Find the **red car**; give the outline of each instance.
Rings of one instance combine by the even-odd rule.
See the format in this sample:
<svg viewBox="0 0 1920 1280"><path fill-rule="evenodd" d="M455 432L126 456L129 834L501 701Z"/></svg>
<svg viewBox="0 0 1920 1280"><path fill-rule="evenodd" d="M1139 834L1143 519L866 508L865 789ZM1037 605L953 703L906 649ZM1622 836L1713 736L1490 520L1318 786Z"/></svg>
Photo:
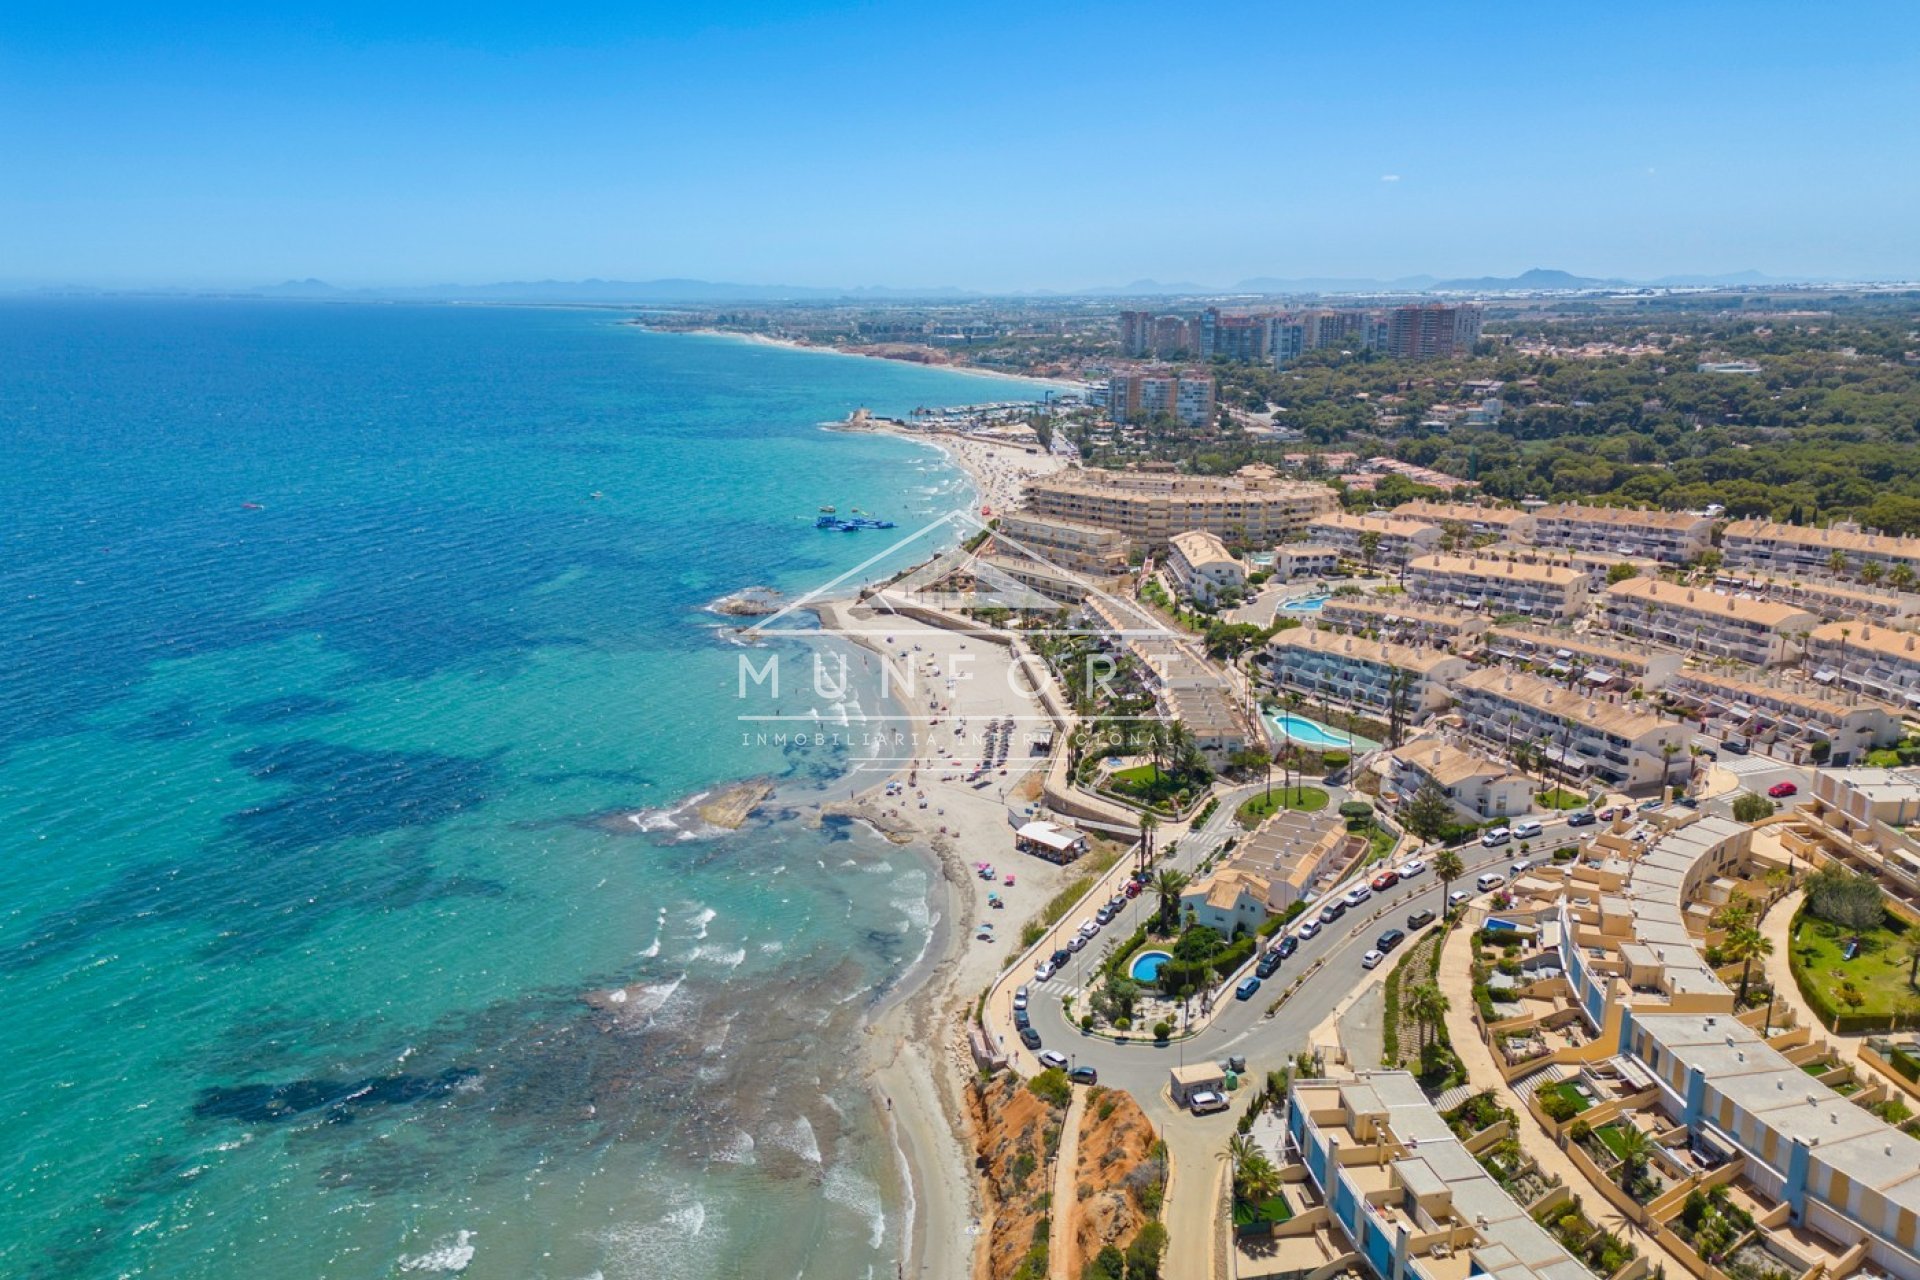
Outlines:
<svg viewBox="0 0 1920 1280"><path fill-rule="evenodd" d="M1374 877L1371 882L1371 887L1376 891L1382 891L1397 885L1400 881L1399 875L1391 870L1385 870Z"/></svg>
<svg viewBox="0 0 1920 1280"><path fill-rule="evenodd" d="M1140 886L1137 881L1129 880L1126 884L1123 891L1126 897L1130 899L1137 897L1141 891Z"/></svg>
<svg viewBox="0 0 1920 1280"><path fill-rule="evenodd" d="M1768 789L1768 795L1776 799L1788 797L1795 795L1798 789L1796 784L1790 781L1782 781L1775 784Z"/></svg>

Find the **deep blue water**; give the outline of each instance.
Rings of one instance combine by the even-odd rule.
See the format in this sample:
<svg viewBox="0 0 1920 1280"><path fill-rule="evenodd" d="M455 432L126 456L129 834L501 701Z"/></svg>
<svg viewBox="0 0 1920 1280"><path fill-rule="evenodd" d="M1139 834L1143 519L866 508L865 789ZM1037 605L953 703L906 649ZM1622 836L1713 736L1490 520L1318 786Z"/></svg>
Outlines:
<svg viewBox="0 0 1920 1280"><path fill-rule="evenodd" d="M921 368L642 331L596 311L208 303L60 303L0 305L0 654L1 865L0 1274L25 1277L398 1275L684 1277L890 1274L901 1228L893 1160L845 1063L863 1009L925 944L928 878L917 859L852 829L774 820L716 837L673 809L687 794L743 775L774 774L795 796L834 777L839 756L742 747L733 717L737 656L703 606L751 583L802 591L857 564L883 544L810 528L819 504L881 512L908 528L965 500L964 483L929 449L817 427L863 404L883 412L1007 396L1008 384Z"/></svg>

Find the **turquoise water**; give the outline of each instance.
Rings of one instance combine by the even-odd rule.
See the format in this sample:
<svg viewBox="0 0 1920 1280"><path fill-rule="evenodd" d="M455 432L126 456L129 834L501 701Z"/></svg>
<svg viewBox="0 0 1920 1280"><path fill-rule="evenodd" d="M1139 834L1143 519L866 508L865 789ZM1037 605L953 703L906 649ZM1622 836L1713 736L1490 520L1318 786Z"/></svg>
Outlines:
<svg viewBox="0 0 1920 1280"><path fill-rule="evenodd" d="M1289 601L1281 605L1281 611L1286 612L1317 612L1322 608L1328 597L1320 596L1303 598Z"/></svg>
<svg viewBox="0 0 1920 1280"><path fill-rule="evenodd" d="M1161 969L1172 957L1169 953L1162 951L1148 951L1135 958L1130 968L1132 978L1137 982L1151 983L1157 980Z"/></svg>
<svg viewBox="0 0 1920 1280"><path fill-rule="evenodd" d="M1355 749L1366 750L1378 745L1365 738L1355 736L1304 717L1288 713L1273 713L1268 717L1276 730L1291 742L1316 749Z"/></svg>
<svg viewBox="0 0 1920 1280"><path fill-rule="evenodd" d="M963 481L928 448L816 428L862 404L884 412L1007 396L1008 384L908 366L643 332L598 311L172 303L0 305L0 448L6 479L0 775L10 856L0 863L0 984L8 1009L0 1115L0 1275L31 1277L393 1276L554 1277L891 1276L903 1224L896 1160L848 1063L863 1012L926 945L929 877L917 857L843 825L774 821L714 834L677 806L693 791L761 773L804 800L841 775L846 752L744 744L734 715L738 656L704 605L750 583L801 591L883 550L882 535L815 533L818 505L858 506L912 527L968 497Z"/></svg>

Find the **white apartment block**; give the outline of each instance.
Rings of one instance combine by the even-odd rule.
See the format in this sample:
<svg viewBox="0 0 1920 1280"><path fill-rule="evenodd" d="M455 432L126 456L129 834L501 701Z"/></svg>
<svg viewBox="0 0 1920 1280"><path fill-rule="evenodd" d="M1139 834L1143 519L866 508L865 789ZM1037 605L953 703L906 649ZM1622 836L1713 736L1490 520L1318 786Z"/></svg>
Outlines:
<svg viewBox="0 0 1920 1280"><path fill-rule="evenodd" d="M1753 570L1722 570L1714 580L1719 589L1802 606L1830 620L1861 618L1891 623L1903 622L1920 615L1920 593L1838 582L1827 578L1804 578Z"/></svg>
<svg viewBox="0 0 1920 1280"><path fill-rule="evenodd" d="M1444 793L1462 819L1475 823L1529 812L1533 805L1533 779L1509 767L1431 736L1410 741L1386 758L1386 781L1403 804L1411 800L1429 780Z"/></svg>
<svg viewBox="0 0 1920 1280"><path fill-rule="evenodd" d="M1316 542L1336 547L1350 561L1370 564L1376 568L1397 569L1410 559L1434 549L1444 535L1440 525L1399 517L1392 514L1355 514L1336 512L1314 519L1307 527L1308 536ZM1370 558L1365 549L1368 542L1375 544Z"/></svg>
<svg viewBox="0 0 1920 1280"><path fill-rule="evenodd" d="M1515 613L1548 618L1573 619L1585 611L1588 601L1588 581L1584 572L1559 566L1526 564L1482 555L1427 555L1409 561L1404 577L1405 590L1416 600L1481 610L1491 616Z"/></svg>
<svg viewBox="0 0 1920 1280"><path fill-rule="evenodd" d="M1583 687L1601 690L1633 686L1649 692L1663 687L1683 667L1683 656L1637 647L1608 644L1587 635L1513 627L1493 627L1486 632L1486 653L1498 662L1524 664L1536 672L1557 680L1577 682Z"/></svg>
<svg viewBox="0 0 1920 1280"><path fill-rule="evenodd" d="M1533 541L1538 545L1626 557L1642 557L1673 565L1692 563L1711 547L1712 518L1691 513L1561 503L1536 510Z"/></svg>
<svg viewBox="0 0 1920 1280"><path fill-rule="evenodd" d="M1394 514L1443 526L1459 525L1471 536L1477 538L1493 537L1505 541L1524 543L1532 541L1536 523L1534 515L1517 509L1423 500L1415 500L1394 508Z"/></svg>
<svg viewBox="0 0 1920 1280"><path fill-rule="evenodd" d="M1725 594L1649 578L1632 578L1612 585L1604 595L1606 624L1618 635L1758 666L1776 666L1798 659L1804 638L1820 623L1815 614L1795 606Z"/></svg>
<svg viewBox="0 0 1920 1280"><path fill-rule="evenodd" d="M1326 600L1318 614L1320 626L1368 634L1389 642L1440 647L1464 653L1478 647L1490 624L1490 619L1481 612L1420 603L1405 596L1336 595Z"/></svg>
<svg viewBox="0 0 1920 1280"><path fill-rule="evenodd" d="M992 542L996 552L1013 558L1024 554L1057 567L1104 579L1124 574L1129 570L1127 538L1116 530L1089 523L1017 511L1000 514Z"/></svg>
<svg viewBox="0 0 1920 1280"><path fill-rule="evenodd" d="M1303 530L1311 519L1338 507L1333 489L1316 483L1282 480L1272 468L1255 464L1224 477L1183 474L1163 465L1116 471L1072 467L1027 481L1024 491L1026 509L1031 513L1113 528L1126 536L1132 549L1164 548L1174 534L1195 528L1256 546L1274 545Z"/></svg>
<svg viewBox="0 0 1920 1280"><path fill-rule="evenodd" d="M1816 682L1836 686L1902 708L1920 708L1920 636L1911 631L1895 630L1868 622L1830 622L1812 630L1806 654Z"/></svg>
<svg viewBox="0 0 1920 1280"><path fill-rule="evenodd" d="M1180 592L1191 599L1210 604L1222 591L1242 589L1246 582L1246 567L1230 554L1219 536L1203 530L1190 530L1172 535L1166 566Z"/></svg>
<svg viewBox="0 0 1920 1280"><path fill-rule="evenodd" d="M1837 574L1855 574L1864 564L1875 563L1885 571L1904 564L1907 572L1920 574L1920 538L1865 533L1854 525L1845 523L1826 528L1813 528L1759 520L1741 520L1728 525L1721 540L1724 562L1731 566L1802 575L1829 576Z"/></svg>
<svg viewBox="0 0 1920 1280"><path fill-rule="evenodd" d="M1639 576L1656 577L1662 567L1659 562L1643 557L1632 557L1536 546L1513 542L1504 542L1483 548L1479 554L1504 558L1517 563L1550 565L1578 570L1587 577L1590 592L1597 593L1605 588L1615 567L1624 564L1633 568Z"/></svg>
<svg viewBox="0 0 1920 1280"><path fill-rule="evenodd" d="M1315 697L1328 696L1383 715L1392 709L1396 679L1400 684L1400 701L1409 722L1442 707L1447 699L1446 683L1471 669L1468 659L1438 649L1391 644L1307 627L1280 632L1266 644L1265 660L1275 685Z"/></svg>
<svg viewBox="0 0 1920 1280"><path fill-rule="evenodd" d="M1467 732L1486 746L1504 753L1520 742L1542 747L1553 767L1570 779L1590 778L1627 790L1651 789L1685 768L1692 728L1534 676L1488 668L1460 677L1451 683L1458 713Z"/></svg>
<svg viewBox="0 0 1920 1280"><path fill-rule="evenodd" d="M1273 576L1282 581L1292 581L1304 578L1329 578L1337 573L1341 554L1336 547L1315 543L1289 543L1281 545L1275 549L1272 567Z"/></svg>
<svg viewBox="0 0 1920 1280"><path fill-rule="evenodd" d="M1784 680L1768 684L1702 670L1683 670L1675 675L1664 691L1669 701L1699 721L1706 731L1720 737L1734 736L1769 746L1769 754L1811 762L1815 744L1824 740L1830 745L1823 763L1837 768L1861 760L1870 749L1895 744L1903 734L1901 719L1878 702L1850 699L1821 685Z"/></svg>

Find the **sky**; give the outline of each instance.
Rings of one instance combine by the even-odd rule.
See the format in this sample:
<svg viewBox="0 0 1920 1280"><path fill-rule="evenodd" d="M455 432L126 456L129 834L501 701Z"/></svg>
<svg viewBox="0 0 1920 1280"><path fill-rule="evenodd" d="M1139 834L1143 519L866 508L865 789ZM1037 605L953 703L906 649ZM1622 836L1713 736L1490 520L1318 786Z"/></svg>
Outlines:
<svg viewBox="0 0 1920 1280"><path fill-rule="evenodd" d="M1249 277L1507 276L1533 266L1633 279L1751 269L1801 279L1920 279L1920 4L1705 3L1345 4L806 3L486 5L106 4L12 0L0 25L0 285L245 287L312 277L345 287L547 279L684 277L761 284L1071 290L1151 279L1226 286Z"/></svg>

